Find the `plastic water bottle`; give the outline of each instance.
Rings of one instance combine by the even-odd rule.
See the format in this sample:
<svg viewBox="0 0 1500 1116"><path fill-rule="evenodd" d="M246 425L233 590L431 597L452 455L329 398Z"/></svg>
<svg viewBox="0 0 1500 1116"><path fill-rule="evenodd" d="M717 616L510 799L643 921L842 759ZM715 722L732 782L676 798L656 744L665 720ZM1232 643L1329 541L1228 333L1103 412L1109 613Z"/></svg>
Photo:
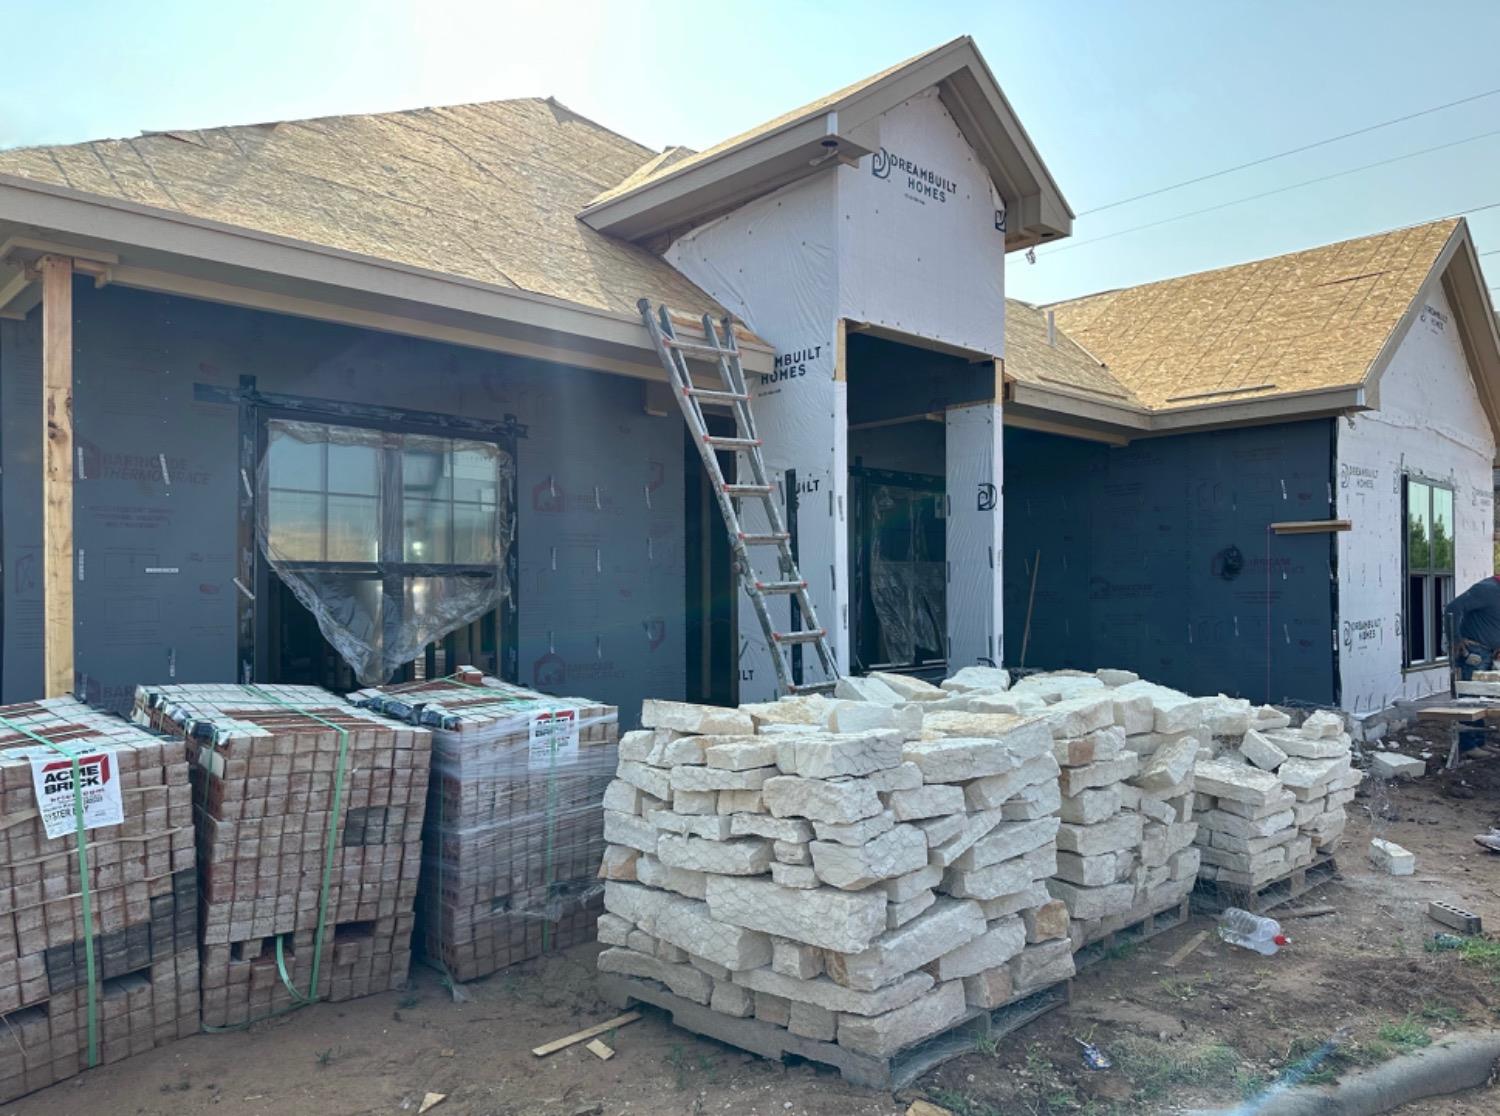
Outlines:
<svg viewBox="0 0 1500 1116"><path fill-rule="evenodd" d="M1280 947L1289 943L1289 939L1282 933L1279 923L1274 919L1253 914L1238 908L1228 908L1221 913L1218 929L1219 937L1228 943L1255 951L1267 956L1275 954Z"/></svg>

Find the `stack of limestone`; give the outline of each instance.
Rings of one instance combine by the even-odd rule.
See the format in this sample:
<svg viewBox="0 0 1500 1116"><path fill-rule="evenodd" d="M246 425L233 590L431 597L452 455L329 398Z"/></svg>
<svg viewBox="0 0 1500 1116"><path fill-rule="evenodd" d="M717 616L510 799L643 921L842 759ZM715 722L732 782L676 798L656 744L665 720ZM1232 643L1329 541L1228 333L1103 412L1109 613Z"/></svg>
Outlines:
<svg viewBox="0 0 1500 1116"><path fill-rule="evenodd" d="M187 741L197 822L203 1021L209 1026L241 1025L313 998L342 1000L403 986L409 968L413 907L421 861L421 834L431 749L430 732L359 710L320 688L293 686L178 685L137 688L134 711L136 722ZM322 949L316 948L320 913L324 926ZM284 964L293 988L279 975ZM341 740L346 760L339 771Z"/></svg>
<svg viewBox="0 0 1500 1116"><path fill-rule="evenodd" d="M601 971L660 982L677 995L728 1016L749 1018L862 1055L882 1059L972 1016L1065 980L1073 971L1066 908L1049 897L1044 882L1056 872L1057 772L1049 726L1040 719L948 709L926 712L949 696L935 687L905 678L843 680L836 699L802 696L733 710L648 701L641 712L644 728L620 739L618 774L604 800L606 912L599 921Z"/></svg>
<svg viewBox="0 0 1500 1116"><path fill-rule="evenodd" d="M15 730L19 727L85 757L110 748L120 779L124 823L87 830L88 889L94 932L95 1006L98 1062L113 1062L198 1031L197 911L191 793L182 743L159 738L72 699L62 698L0 708L0 780L0 1023L0 1101L6 1101L81 1072L88 1064L88 981L82 881L74 833L49 839L38 814L32 768L34 756L69 772L72 764L60 753Z"/></svg>
<svg viewBox="0 0 1500 1116"><path fill-rule="evenodd" d="M617 709L584 700L546 696L484 676L476 668L462 667L451 678L365 690L350 696L352 704L430 728L433 762L423 834L424 864L417 906L417 941L424 955L456 980L468 981L550 950L593 940L603 892L595 877L604 849L601 802L616 765Z"/></svg>
<svg viewBox="0 0 1500 1116"><path fill-rule="evenodd" d="M1346 825L1346 808L1363 776L1352 765L1352 743L1341 716L1324 710L1309 715L1298 729L1289 728L1289 717L1262 709L1259 722L1246 734L1237 752L1243 761L1261 770L1274 773L1283 788L1292 794L1293 823L1300 839L1289 853L1286 871L1310 863L1316 853L1333 851Z"/></svg>
<svg viewBox="0 0 1500 1116"><path fill-rule="evenodd" d="M1180 904L1194 886L1198 865L1194 839L1192 771L1209 728L1208 703L1147 683L1128 671L1102 670L1092 674L1070 671L1030 675L1011 685L1005 671L966 667L942 684L951 696L943 703L971 709L1003 709L1043 717L1054 732L1060 796L1059 870L1048 888L1069 906L1073 947L1079 948L1127 925Z"/></svg>

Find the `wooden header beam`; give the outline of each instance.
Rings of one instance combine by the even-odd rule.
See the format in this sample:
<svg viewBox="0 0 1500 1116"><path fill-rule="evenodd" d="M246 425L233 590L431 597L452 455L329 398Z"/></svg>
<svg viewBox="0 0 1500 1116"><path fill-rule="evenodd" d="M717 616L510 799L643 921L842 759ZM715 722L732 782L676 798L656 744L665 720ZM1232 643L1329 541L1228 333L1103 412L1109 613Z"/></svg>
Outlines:
<svg viewBox="0 0 1500 1116"><path fill-rule="evenodd" d="M1331 519L1318 521L1283 521L1270 523L1270 529L1277 534L1298 534L1327 533L1348 531L1352 529L1352 521L1348 519Z"/></svg>
<svg viewBox="0 0 1500 1116"><path fill-rule="evenodd" d="M74 691L73 522L73 319L72 296L73 262L69 257L46 255L38 261L42 287L43 511L43 570L44 692L46 697L64 696Z"/></svg>

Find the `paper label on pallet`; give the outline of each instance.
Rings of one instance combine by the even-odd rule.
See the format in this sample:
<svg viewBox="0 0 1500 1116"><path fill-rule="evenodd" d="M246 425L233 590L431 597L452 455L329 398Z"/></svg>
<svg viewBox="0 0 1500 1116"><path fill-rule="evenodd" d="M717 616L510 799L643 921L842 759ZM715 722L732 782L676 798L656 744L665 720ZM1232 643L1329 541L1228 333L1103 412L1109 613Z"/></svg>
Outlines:
<svg viewBox="0 0 1500 1116"><path fill-rule="evenodd" d="M38 808L48 839L63 837L76 832L77 825L71 760L55 752L32 755L32 773ZM121 824L124 820L119 769L114 750L98 749L79 757L79 771L81 776L84 826L89 829Z"/></svg>
<svg viewBox="0 0 1500 1116"><path fill-rule="evenodd" d="M577 711L573 709L555 709L532 714L529 730L528 768L534 770L573 764L577 761L579 745L579 728Z"/></svg>

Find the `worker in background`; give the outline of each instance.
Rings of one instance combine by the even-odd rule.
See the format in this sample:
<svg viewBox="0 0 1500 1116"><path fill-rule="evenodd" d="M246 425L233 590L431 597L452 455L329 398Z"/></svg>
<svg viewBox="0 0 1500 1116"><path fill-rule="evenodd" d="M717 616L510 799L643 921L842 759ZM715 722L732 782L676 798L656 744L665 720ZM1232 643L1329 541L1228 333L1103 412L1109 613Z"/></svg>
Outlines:
<svg viewBox="0 0 1500 1116"><path fill-rule="evenodd" d="M1469 680L1475 671L1490 671L1500 653L1500 576L1484 578L1472 586L1446 606L1446 612L1452 622L1451 630L1456 638L1454 661L1459 665L1462 679Z"/></svg>

